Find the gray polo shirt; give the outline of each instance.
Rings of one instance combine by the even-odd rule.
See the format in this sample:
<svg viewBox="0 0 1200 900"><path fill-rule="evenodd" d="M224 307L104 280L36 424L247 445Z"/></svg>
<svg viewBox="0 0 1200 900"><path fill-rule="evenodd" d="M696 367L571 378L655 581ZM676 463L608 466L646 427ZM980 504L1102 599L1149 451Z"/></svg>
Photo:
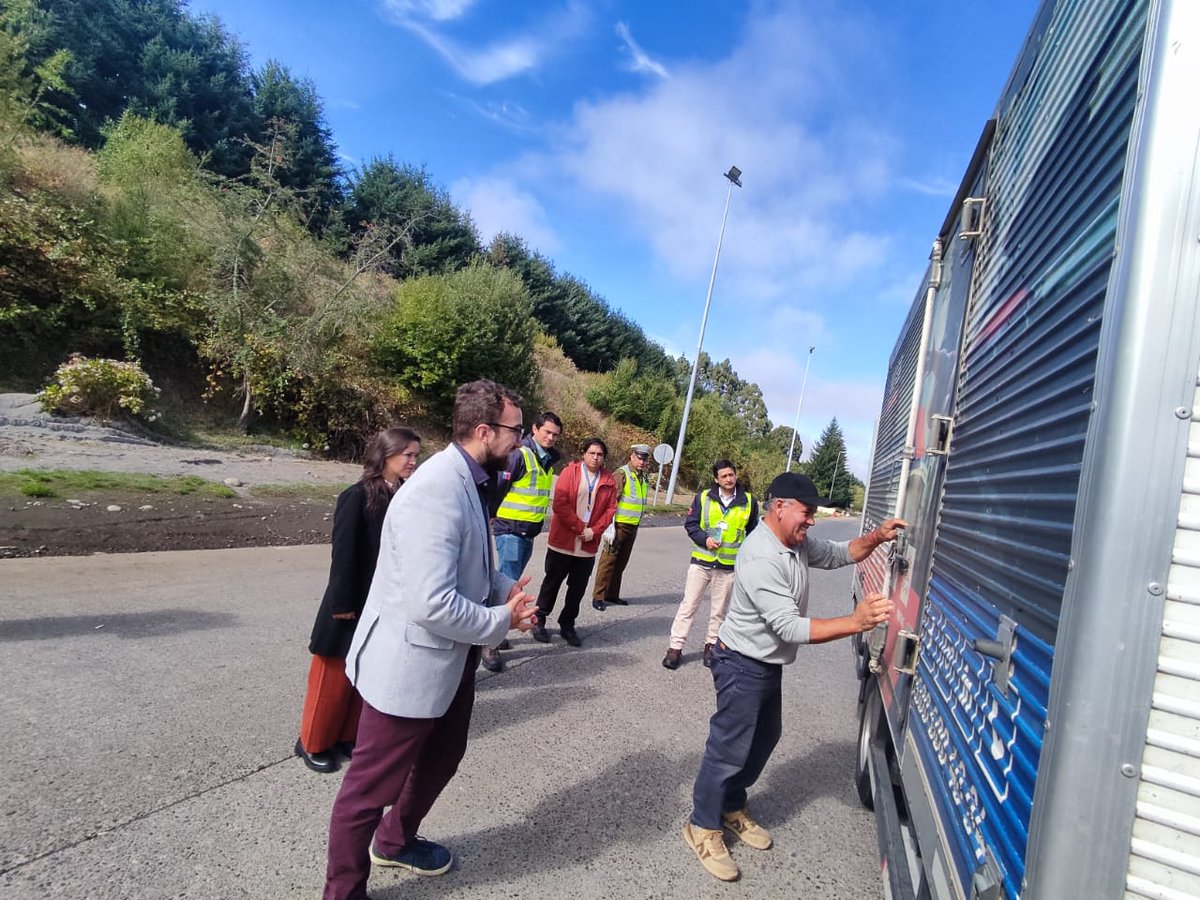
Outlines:
<svg viewBox="0 0 1200 900"><path fill-rule="evenodd" d="M810 620L807 615L809 582L808 566L831 569L850 564L849 542L834 542L806 536L798 550L784 545L765 522L746 537L737 554L733 589L727 615L719 633L720 640L729 648L749 657L768 663L789 664L795 660L798 645L808 643L810 639Z"/></svg>

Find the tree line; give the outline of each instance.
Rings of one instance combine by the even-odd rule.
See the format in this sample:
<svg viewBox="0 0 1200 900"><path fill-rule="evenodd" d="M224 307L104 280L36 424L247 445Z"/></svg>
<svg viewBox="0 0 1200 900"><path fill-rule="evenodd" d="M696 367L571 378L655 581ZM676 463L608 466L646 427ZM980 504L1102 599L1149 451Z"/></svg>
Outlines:
<svg viewBox="0 0 1200 900"><path fill-rule="evenodd" d="M482 376L496 377L540 403L547 393L537 359L550 346L579 370L581 390L600 411L647 436L674 442L691 363L671 357L578 277L562 272L515 234L500 234L484 247L468 212L459 209L427 170L384 155L347 170L342 165L315 86L275 60L253 70L243 46L215 17L191 16L182 0L9 0L0 12L0 342L5 347L0 376L12 383L44 377L71 352L137 359L159 379L228 407L243 428L275 429L347 457L360 452L365 436L402 415L444 413L459 382ZM714 362L703 353L681 474L693 483L704 480L713 457L739 454L755 481L785 463L787 446L770 423L759 387L740 378L728 360Z"/></svg>

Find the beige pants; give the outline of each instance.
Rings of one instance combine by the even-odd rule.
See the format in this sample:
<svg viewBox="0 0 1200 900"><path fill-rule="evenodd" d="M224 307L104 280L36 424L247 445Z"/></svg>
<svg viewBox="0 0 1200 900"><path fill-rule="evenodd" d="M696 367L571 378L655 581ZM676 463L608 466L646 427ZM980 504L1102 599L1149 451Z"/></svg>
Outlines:
<svg viewBox="0 0 1200 900"><path fill-rule="evenodd" d="M671 649L683 650L695 615L699 608L706 587L710 587L710 611L705 644L715 643L720 628L725 618L733 585L734 571L689 564L685 585L684 596L672 625L669 645Z"/></svg>

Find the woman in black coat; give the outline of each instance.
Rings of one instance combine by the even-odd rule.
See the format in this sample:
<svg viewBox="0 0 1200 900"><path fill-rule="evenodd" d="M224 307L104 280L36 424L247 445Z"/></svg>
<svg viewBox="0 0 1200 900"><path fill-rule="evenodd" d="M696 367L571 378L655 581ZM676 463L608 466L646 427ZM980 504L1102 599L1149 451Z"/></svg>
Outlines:
<svg viewBox="0 0 1200 900"><path fill-rule="evenodd" d="M383 522L392 495L415 469L420 449L420 437L408 428L398 427L381 431L368 446L361 479L341 493L337 501L332 536L332 558L328 583L311 635L309 649L312 657L300 731L295 751L311 770L326 773L338 769L337 749L348 756L356 734L361 700L345 675L345 658L368 594L379 552Z"/></svg>

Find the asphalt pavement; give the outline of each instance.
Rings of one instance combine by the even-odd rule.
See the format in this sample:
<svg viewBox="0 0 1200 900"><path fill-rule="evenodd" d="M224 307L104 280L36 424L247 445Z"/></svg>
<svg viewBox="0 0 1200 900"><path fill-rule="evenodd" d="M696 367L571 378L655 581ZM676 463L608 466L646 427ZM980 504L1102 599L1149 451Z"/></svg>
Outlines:
<svg viewBox="0 0 1200 900"><path fill-rule="evenodd" d="M9 768L0 786L0 894L7 898L317 898L321 892L329 811L342 775L312 774L292 755L308 666L307 640L328 567L328 546L0 560L0 756ZM578 626L583 648L514 637L505 673L481 671L469 748L463 764L421 830L455 850L455 868L438 879L384 869L371 875L372 897L549 898L878 898L882 894L872 815L859 806L852 780L857 725L852 657L845 642L805 648L784 676L784 736L751 800L751 812L775 834L775 848L763 853L730 841L743 878L732 884L717 883L703 869L679 836L714 702L711 678L698 659L704 637L698 620L681 669L671 673L660 665L686 569L688 543L681 527L642 529L624 583L631 606L595 612L586 601ZM850 569L814 573L811 612L838 615L848 610ZM824 521L814 533L843 540L854 534L853 522ZM540 579L543 537L529 566L535 589Z"/></svg>

